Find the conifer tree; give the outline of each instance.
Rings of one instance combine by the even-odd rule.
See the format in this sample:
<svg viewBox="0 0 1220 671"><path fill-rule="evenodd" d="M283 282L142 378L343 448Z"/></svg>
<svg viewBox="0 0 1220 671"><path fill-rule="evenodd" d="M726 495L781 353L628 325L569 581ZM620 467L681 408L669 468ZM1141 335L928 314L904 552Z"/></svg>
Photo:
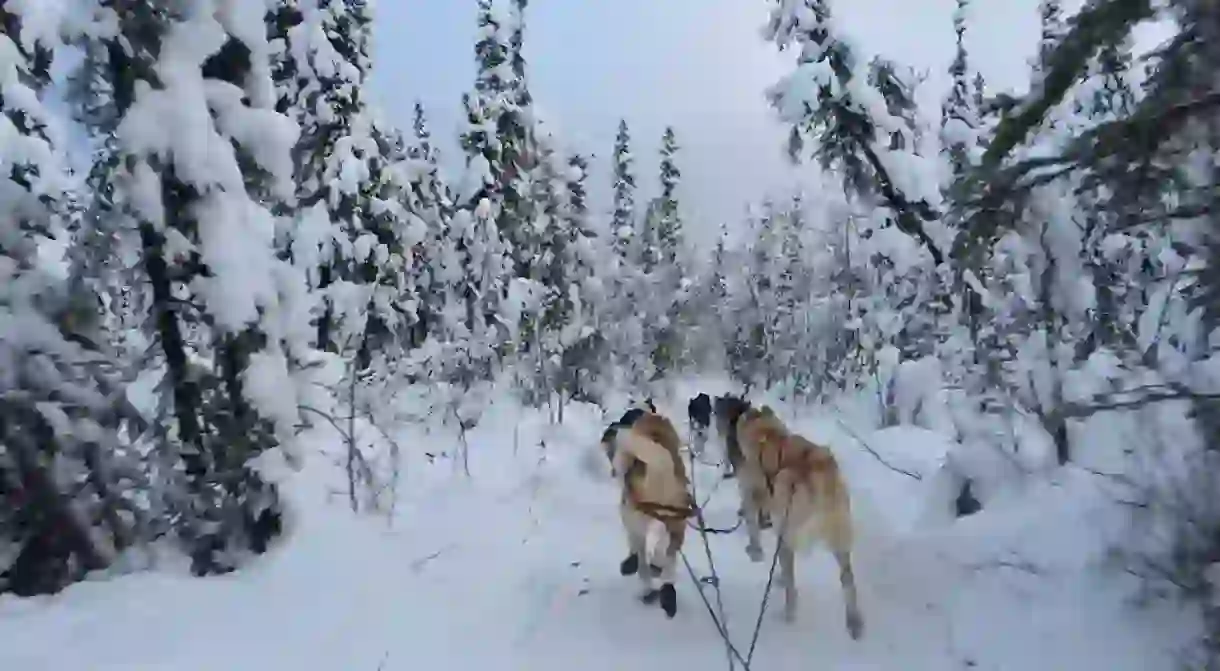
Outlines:
<svg viewBox="0 0 1220 671"><path fill-rule="evenodd" d="M854 197L874 199L888 210L895 226L920 242L937 266L945 259L944 251L929 232L929 225L940 217L929 202L930 194L906 191L907 180L898 180L892 172L903 169L887 157L893 151L913 152L916 147L913 128L895 128L883 133L878 121L852 92L862 85L872 88L885 102L891 114L900 109L906 110L902 117L909 118L913 104L910 88L898 75L896 66L880 58L864 63L846 40L841 39L831 18L830 0L804 0L779 3L773 8L768 27L768 37L783 49L795 44L800 52L798 69L771 89L768 98L790 125L789 154L798 159L810 138L816 143L815 153L822 166L842 174L846 190Z"/></svg>
<svg viewBox="0 0 1220 671"><path fill-rule="evenodd" d="M1040 0L1038 8L1040 23L1040 37L1036 60L1036 71L1041 72L1048 66L1050 57L1058 43L1063 37L1066 31L1061 0Z"/></svg>
<svg viewBox="0 0 1220 671"><path fill-rule="evenodd" d="M625 119L620 119L612 158L613 198L613 210L610 227L614 246L620 257L625 260L631 259L636 227L636 218L634 194L636 184L634 175L632 171L633 157L631 153L629 128Z"/></svg>
<svg viewBox="0 0 1220 671"><path fill-rule="evenodd" d="M372 69L372 11L367 0L307 0L294 6L286 4L270 16L272 34L283 34L276 70L279 107L299 122L302 130L299 145L295 148L298 222L291 234L293 260L308 271L312 284L323 297L323 307L316 319L319 349L356 352L359 369L367 368L375 352L383 350L416 318L403 306L413 304L412 289L404 284L409 212L388 189L398 189L389 176L395 159L386 152L402 151L392 131L375 118L364 91Z"/></svg>
<svg viewBox="0 0 1220 671"><path fill-rule="evenodd" d="M685 346L681 337L684 330L681 319L685 297L685 276L681 214L678 199L678 190L681 174L676 162L678 147L673 127L666 127L661 140L659 170L659 194L649 206L648 215L644 220L646 227L641 238L645 243L646 254L644 268L649 274L649 285L655 293L653 299L659 319L654 336L653 362L658 375L671 373L682 361Z"/></svg>
<svg viewBox="0 0 1220 671"><path fill-rule="evenodd" d="M288 363L307 348L300 319L303 282L278 256L275 219L265 204L292 200L292 149L298 138L297 126L277 112L262 10L249 5L219 5L205 1L198 11L173 16L141 3L118 14L117 36L106 39L115 106L122 119L116 129L135 230L139 235L141 264L151 295L151 328L166 367L164 403L173 421L162 428L166 463L182 463L181 490L168 491L166 504L173 510L178 533L192 555L194 573L209 574L233 568L226 551L242 547L261 552L279 531L280 507L277 488L257 466L299 462L296 440L298 390ZM203 353L214 365L202 366L191 350ZM206 160L198 151L207 146Z"/></svg>
<svg viewBox="0 0 1220 671"><path fill-rule="evenodd" d="M0 332L0 542L15 551L0 575L0 591L25 596L56 592L88 571L104 568L131 542L130 528L117 514L116 495L106 468L120 443L115 406L117 368L100 337L97 287L75 268L74 277L67 282L40 258L39 247L66 236L75 198L67 180L68 163L52 116L42 102L57 47L45 32L27 28L32 5L0 2L0 176Z"/></svg>
<svg viewBox="0 0 1220 671"><path fill-rule="evenodd" d="M440 171L440 151L434 146L423 105L418 101L414 106L413 139L407 149L407 157L412 162L410 180L413 199L417 206L416 213L426 227L426 237L419 245L414 282L419 292L418 320L411 336L411 344L418 347L430 336L441 337L441 315L446 307L445 300L447 283L444 271L446 255L456 250L447 247L448 221L452 214L452 197Z"/></svg>
<svg viewBox="0 0 1220 671"><path fill-rule="evenodd" d="M979 123L976 96L972 96L970 88L970 70L964 41L969 0L958 0L953 18L956 40L955 55L949 69L951 87L942 106L941 133L941 145L949 160L951 180L956 182L964 177L970 161L970 152L976 141L972 138L978 133Z"/></svg>
<svg viewBox="0 0 1220 671"><path fill-rule="evenodd" d="M679 252L683 239L682 223L677 196L677 191L681 177L681 173L676 163L676 156L678 146L673 128L667 126L662 137L660 166L659 170L660 192L657 210L656 237L662 256L661 261L665 266L677 268L679 261Z"/></svg>
<svg viewBox="0 0 1220 671"><path fill-rule="evenodd" d="M503 93L494 113L497 142L499 146L501 207L496 222L512 264L513 277L526 279L536 276L535 266L541 254L540 243L531 224L534 219L533 204L530 199L534 183L544 178L536 170L544 170L536 137L538 120L533 113L524 55L525 15L528 0L511 0L510 9L493 14L492 19L497 24L504 51L504 58L509 66L503 82Z"/></svg>
<svg viewBox="0 0 1220 671"><path fill-rule="evenodd" d="M464 362L454 364L466 387L476 379L490 379L494 372L493 360L509 337L502 332L498 315L516 266L505 225L520 231L516 224L520 199L505 190L510 180L515 178L515 157L504 142L514 121L508 118L514 97L510 19L490 0L480 0L478 8L478 38L475 43L476 75L474 90L462 96L466 123L459 140L465 156L465 172L454 194L454 215L448 219L448 243L454 251L448 274L453 293L464 306L464 320L457 331L451 323L449 340L457 345Z"/></svg>

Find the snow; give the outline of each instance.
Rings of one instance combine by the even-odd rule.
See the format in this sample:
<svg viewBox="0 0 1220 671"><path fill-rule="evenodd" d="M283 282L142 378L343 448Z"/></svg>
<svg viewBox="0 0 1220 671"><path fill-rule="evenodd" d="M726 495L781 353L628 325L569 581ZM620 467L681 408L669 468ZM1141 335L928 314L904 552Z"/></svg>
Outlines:
<svg viewBox="0 0 1220 671"><path fill-rule="evenodd" d="M724 663L724 650L688 576L680 574L678 615L672 621L636 600L637 583L617 575L625 545L617 511L617 493L596 440L616 412L578 403L568 407L563 425L549 424L544 413L522 410L499 394L468 437L472 475L468 480L452 465L458 444L448 429L418 424L397 437L401 445L427 445L435 464L418 451L407 455L395 518L353 516L345 507L341 470L332 464L344 449L336 436L319 429L306 441L307 467L287 483L291 533L284 544L239 573L205 579L191 578L170 552L160 552L157 570L86 581L52 597L0 599L0 669L216 669L215 641L227 645L225 668L235 671L281 669L495 669L712 667ZM1171 656L1164 643L1183 635L1185 620L1167 607L1137 610L1125 605L1126 585L1116 576L1099 570L1115 510L1094 476L1069 466L1010 500L998 499L977 515L958 520L926 509L939 497L937 475L956 443L937 432L907 425L878 430L849 425L849 413L776 404L782 417L810 439L832 445L851 488L858 535L855 563L866 627L864 639L853 643L842 626L840 592L832 559L818 549L796 563L803 599L795 625L782 623L777 609L764 617L754 669L1002 669L1067 668L1115 671L1167 668ZM750 563L741 533L711 536L732 638L745 648L767 576L767 563ZM711 527L732 523L736 509L735 486L720 486L716 466L697 466L694 481ZM685 398L697 391L721 392L726 385L704 378L677 382L674 402L659 407L675 419L685 416ZM687 554L697 574L707 574L698 534L689 534ZM706 459L720 455L714 438Z"/></svg>
<svg viewBox="0 0 1220 671"><path fill-rule="evenodd" d="M22 26L19 39L24 49L31 49L35 44L52 45L59 42L61 28L72 9L68 0L13 0L5 4L5 9L20 17Z"/></svg>
<svg viewBox="0 0 1220 671"><path fill-rule="evenodd" d="M965 121L956 117L950 117L945 120L943 128L943 139L946 145L967 147L972 146L977 141L975 130Z"/></svg>

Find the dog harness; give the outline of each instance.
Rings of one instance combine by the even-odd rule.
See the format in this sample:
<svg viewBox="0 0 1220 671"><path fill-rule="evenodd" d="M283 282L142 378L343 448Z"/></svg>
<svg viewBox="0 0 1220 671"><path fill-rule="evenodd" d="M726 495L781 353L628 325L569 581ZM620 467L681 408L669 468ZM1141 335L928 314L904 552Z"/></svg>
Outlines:
<svg viewBox="0 0 1220 671"><path fill-rule="evenodd" d="M694 505L680 506L675 506L640 500L632 495L629 490L628 498L632 506L647 516L662 522L683 521L694 515L696 511Z"/></svg>

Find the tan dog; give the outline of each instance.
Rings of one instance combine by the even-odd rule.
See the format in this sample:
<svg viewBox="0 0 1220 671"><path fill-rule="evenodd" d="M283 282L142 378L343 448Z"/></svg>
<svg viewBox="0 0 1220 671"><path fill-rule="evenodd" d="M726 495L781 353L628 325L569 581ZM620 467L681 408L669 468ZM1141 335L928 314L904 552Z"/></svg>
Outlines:
<svg viewBox="0 0 1220 671"><path fill-rule="evenodd" d="M791 433L769 407L745 409L735 421L736 440L742 455L739 474L744 495L743 506L749 539L746 552L754 562L763 559L758 513L766 511L773 520L779 536L778 556L785 593L785 620L795 620L797 596L794 572L795 553L805 551L815 540L822 539L833 553L840 568L840 581L844 594L846 626L853 639L858 639L863 633L863 619L859 609L851 557L853 534L849 495L836 460L828 448Z"/></svg>
<svg viewBox="0 0 1220 671"><path fill-rule="evenodd" d="M666 418L651 412L630 411L623 419L609 427L603 435L601 442L611 462L615 477L622 480L620 511L629 546L629 555L620 565L621 575L638 574L644 588L643 598L647 604L659 598L660 604L667 616L672 618L676 612L676 593L674 585L677 554L683 545L687 520L694 512L693 499L689 492L689 480L680 455L681 441L674 427ZM663 556L644 561L649 525L655 521L663 525L668 537ZM663 582L660 590L653 590L651 580L655 575Z"/></svg>

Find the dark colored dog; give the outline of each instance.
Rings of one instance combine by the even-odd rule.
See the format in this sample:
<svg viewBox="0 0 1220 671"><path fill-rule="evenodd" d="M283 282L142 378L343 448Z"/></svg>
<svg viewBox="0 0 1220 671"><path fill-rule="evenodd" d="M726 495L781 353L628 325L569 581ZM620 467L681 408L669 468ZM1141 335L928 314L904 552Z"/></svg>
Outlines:
<svg viewBox="0 0 1220 671"><path fill-rule="evenodd" d="M688 417L691 427L697 430L703 430L709 427L711 422L712 408L711 398L705 393L701 393L689 400L688 407Z"/></svg>
<svg viewBox="0 0 1220 671"><path fill-rule="evenodd" d="M751 406L747 402L740 398L727 394L716 398L713 404L713 409L718 434L725 443L726 455L726 465L725 478L733 477L740 466L742 461L742 455L736 432L736 420Z"/></svg>
<svg viewBox="0 0 1220 671"><path fill-rule="evenodd" d="M713 413L716 423L717 430L725 444L726 454L726 469L724 475L725 479L734 477L743 465L744 458L739 440L737 429L737 420L753 406L744 399L728 394L715 398L713 405ZM759 510L759 521L761 528L766 529L772 527L768 512ZM739 487L745 486L739 482Z"/></svg>

